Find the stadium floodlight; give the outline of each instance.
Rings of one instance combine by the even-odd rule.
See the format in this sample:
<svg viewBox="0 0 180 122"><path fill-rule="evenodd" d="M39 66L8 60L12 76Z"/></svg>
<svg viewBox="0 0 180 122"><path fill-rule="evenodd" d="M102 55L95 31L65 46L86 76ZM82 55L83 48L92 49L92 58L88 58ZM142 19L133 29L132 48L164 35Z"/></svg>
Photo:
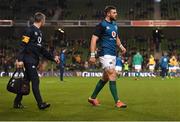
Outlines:
<svg viewBox="0 0 180 122"><path fill-rule="evenodd" d="M155 2L161 2L161 0L155 0Z"/></svg>
<svg viewBox="0 0 180 122"><path fill-rule="evenodd" d="M64 33L64 29L63 31L60 27L58 30L59 31L62 33Z"/></svg>

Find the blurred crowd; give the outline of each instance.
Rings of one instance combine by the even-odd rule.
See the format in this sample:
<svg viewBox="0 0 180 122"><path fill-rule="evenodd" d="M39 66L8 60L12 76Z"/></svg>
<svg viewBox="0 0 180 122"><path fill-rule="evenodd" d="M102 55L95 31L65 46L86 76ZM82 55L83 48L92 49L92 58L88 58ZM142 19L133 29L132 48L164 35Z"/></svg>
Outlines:
<svg viewBox="0 0 180 122"><path fill-rule="evenodd" d="M171 56L175 56L178 61L180 60L180 43L177 42L180 40L176 40L172 38L170 39L165 39L163 36L162 30L157 28L153 30L152 35L151 37L145 37L138 35L137 35L131 39L121 39L122 43L127 50L126 54L121 55L121 58L125 64L127 61L130 72L134 70L133 63L133 58L135 54L136 56L137 51L141 54L143 58L142 65L142 71L146 71L148 70L147 65L149 61L149 57L152 55L153 56L156 63L155 68L156 71L159 70L159 64L163 51L167 52L169 59ZM94 65L93 64L89 64L88 60L89 56L89 46L90 40L81 39L73 40L69 40L64 37L63 38L59 38L57 33L52 40L52 43L51 41L49 42L54 44L46 44L49 50L52 54L61 55L59 54L63 51L62 50L66 49L65 58L66 56L65 66L65 70L71 71L76 70L84 71L85 70L91 70L89 71L99 70L101 67L99 61ZM6 39L1 39L0 44L1 42L0 53L0 71L4 71L6 72L13 71L14 65L18 50L17 43L16 41L11 41L14 39L9 39L10 41L4 40ZM40 72L47 71L55 71L59 69L59 66L54 65L46 61L48 60L43 59L40 63L39 67L38 67ZM99 48L96 49L97 54L97 58L98 56ZM120 52L118 52L117 51L118 57ZM3 42L7 42L7 45L6 43L4 44ZM98 48L98 44L97 42L97 46ZM121 67L124 67L124 63L123 66Z"/></svg>
<svg viewBox="0 0 180 122"><path fill-rule="evenodd" d="M58 47L55 49L48 48L52 53L60 55L61 51L65 48L67 50L65 54L66 59L65 66L65 70L68 71L98 71L101 67L100 62L97 60L96 64L89 64L88 60L89 56L89 52L88 48L89 46L89 42L84 40L80 40L76 41L71 40L68 45L66 45L63 47ZM130 48L125 44L124 44L126 48L129 48L126 54L121 55L119 51L118 54L120 55L116 55L121 57L123 64L122 63L122 68L124 68L125 61L128 65L128 70L130 71L134 71L133 58L136 54L138 50L139 54L143 57L142 65L142 71L147 71L149 70L148 65L150 59L152 56L155 63L154 68L155 71L158 71L160 68L160 60L162 56L162 51L156 50L156 45L152 46L148 46L152 48L151 50L150 50L138 48L133 46ZM0 70L8 73L9 71L13 71L14 67L15 67L14 64L18 50L14 48L0 48ZM169 40L168 49L170 49L166 51L169 58L169 60L172 56L175 57L178 63L179 66L180 56L179 52L177 52L178 46L177 44L170 41ZM59 69L59 66L54 65L52 68L52 64L47 61L48 60L43 59L40 63L39 67L39 71L41 72L46 71L51 71L52 69L55 71ZM96 56L98 57L98 53L99 49L97 47L96 52L97 52Z"/></svg>
<svg viewBox="0 0 180 122"><path fill-rule="evenodd" d="M8 74L8 72L12 70L13 70L16 57L15 57L17 50L15 49L4 48L0 48L0 70L5 72L7 76Z"/></svg>

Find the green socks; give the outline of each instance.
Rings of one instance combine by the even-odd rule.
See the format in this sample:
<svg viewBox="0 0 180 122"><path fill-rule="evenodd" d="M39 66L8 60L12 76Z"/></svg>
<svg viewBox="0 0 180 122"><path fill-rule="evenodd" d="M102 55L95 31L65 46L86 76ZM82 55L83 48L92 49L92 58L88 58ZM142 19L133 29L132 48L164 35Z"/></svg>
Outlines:
<svg viewBox="0 0 180 122"><path fill-rule="evenodd" d="M100 79L96 86L96 87L91 97L93 99L95 99L96 98L98 94L104 86L106 83L105 81L104 83L104 81Z"/></svg>
<svg viewBox="0 0 180 122"><path fill-rule="evenodd" d="M115 102L116 103L119 99L117 92L116 83L115 81L109 81L109 86L110 90ZM95 99L96 98L98 94L104 86L106 83L105 81L104 83L104 81L100 79L96 86L96 87L91 97L93 99Z"/></svg>
<svg viewBox="0 0 180 122"><path fill-rule="evenodd" d="M116 81L109 81L109 86L110 90L115 102L116 103L119 99L117 92L116 83Z"/></svg>

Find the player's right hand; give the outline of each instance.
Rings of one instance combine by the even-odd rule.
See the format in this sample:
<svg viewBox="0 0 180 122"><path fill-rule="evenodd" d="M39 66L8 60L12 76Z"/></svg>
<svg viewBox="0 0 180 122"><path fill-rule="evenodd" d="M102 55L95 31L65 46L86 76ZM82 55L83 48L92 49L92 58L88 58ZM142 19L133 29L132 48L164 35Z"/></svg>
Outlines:
<svg viewBox="0 0 180 122"><path fill-rule="evenodd" d="M24 67L24 63L21 61L17 61L17 59L15 63L17 69L18 68L23 68Z"/></svg>
<svg viewBox="0 0 180 122"><path fill-rule="evenodd" d="M59 56L55 56L55 58L54 59L57 64L59 64L60 63Z"/></svg>
<svg viewBox="0 0 180 122"><path fill-rule="evenodd" d="M96 63L96 58L94 57L90 57L89 62L89 63L94 64Z"/></svg>

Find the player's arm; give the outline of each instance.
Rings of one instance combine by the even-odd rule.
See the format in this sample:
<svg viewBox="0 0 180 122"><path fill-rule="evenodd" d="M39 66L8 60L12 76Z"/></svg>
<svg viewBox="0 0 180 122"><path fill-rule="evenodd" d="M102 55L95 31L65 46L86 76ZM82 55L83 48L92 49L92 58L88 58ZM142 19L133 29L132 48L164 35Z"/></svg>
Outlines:
<svg viewBox="0 0 180 122"><path fill-rule="evenodd" d="M96 43L99 39L99 36L100 38L104 30L104 28L101 23L97 25L93 34L91 38L90 49L90 60L89 58L90 63L95 63L96 59L95 58L96 44Z"/></svg>
<svg viewBox="0 0 180 122"><path fill-rule="evenodd" d="M117 45L122 51L123 54L126 53L126 50L122 44L118 35L117 36L116 41Z"/></svg>
<svg viewBox="0 0 180 122"><path fill-rule="evenodd" d="M95 57L96 43L99 38L98 36L94 35L92 35L90 47L90 57L89 61L92 63L95 63L96 60Z"/></svg>
<svg viewBox="0 0 180 122"><path fill-rule="evenodd" d="M40 51L43 56L49 60L53 61L57 63L60 63L59 56L54 56L43 47L41 47Z"/></svg>
<svg viewBox="0 0 180 122"><path fill-rule="evenodd" d="M27 44L21 41L19 44L19 48L17 49L19 49L17 57L17 59L20 63L20 61L24 61L23 60L25 49Z"/></svg>
<svg viewBox="0 0 180 122"><path fill-rule="evenodd" d="M26 48L26 44L22 42L20 44L19 50L15 64L16 66L16 68L22 68L24 65L23 61L25 49Z"/></svg>
<svg viewBox="0 0 180 122"><path fill-rule="evenodd" d="M96 45L96 43L99 38L100 37L98 37L95 35L93 35L91 39L90 49L91 55L91 57L95 57Z"/></svg>
<svg viewBox="0 0 180 122"><path fill-rule="evenodd" d="M27 31L26 29L25 32L23 35L21 40L19 44L19 48L17 49L19 49L16 61L15 63L17 68L19 68L23 67L24 63L23 62L24 55L26 47L30 40L31 31L28 27Z"/></svg>

